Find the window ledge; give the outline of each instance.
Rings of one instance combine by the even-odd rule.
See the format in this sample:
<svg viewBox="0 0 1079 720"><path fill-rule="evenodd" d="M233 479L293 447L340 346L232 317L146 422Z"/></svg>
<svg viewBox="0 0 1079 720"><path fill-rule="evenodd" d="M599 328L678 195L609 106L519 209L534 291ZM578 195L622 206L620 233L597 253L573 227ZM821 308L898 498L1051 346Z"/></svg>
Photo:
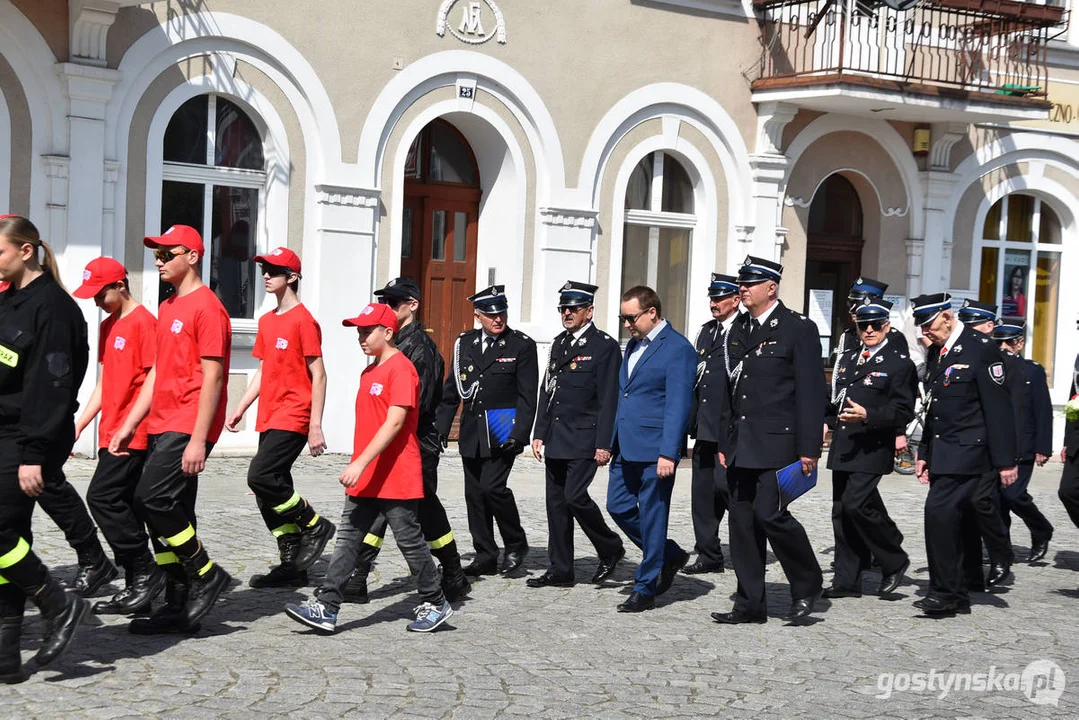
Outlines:
<svg viewBox="0 0 1079 720"><path fill-rule="evenodd" d="M753 16L752 12L744 6L740 0L651 0L656 5L668 5L715 15L726 15L744 18Z"/></svg>
<svg viewBox="0 0 1079 720"><path fill-rule="evenodd" d="M257 332L257 321L250 319L231 319L232 331L232 350L249 350L253 349Z"/></svg>

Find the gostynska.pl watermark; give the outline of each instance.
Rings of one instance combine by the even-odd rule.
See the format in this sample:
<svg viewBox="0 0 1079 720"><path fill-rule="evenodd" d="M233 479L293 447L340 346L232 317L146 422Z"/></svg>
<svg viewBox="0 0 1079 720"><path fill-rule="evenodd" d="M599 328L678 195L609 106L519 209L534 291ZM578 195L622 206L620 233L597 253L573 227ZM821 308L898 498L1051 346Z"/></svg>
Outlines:
<svg viewBox="0 0 1079 720"><path fill-rule="evenodd" d="M897 693L934 693L941 700L954 693L983 692L1021 692L1032 704L1057 706L1066 684L1064 671L1052 660L1041 659L1032 662L1019 672L1002 670L991 665L986 672L944 672L934 669L924 672L913 672L881 673L877 680L877 688L880 692L874 696L885 701Z"/></svg>

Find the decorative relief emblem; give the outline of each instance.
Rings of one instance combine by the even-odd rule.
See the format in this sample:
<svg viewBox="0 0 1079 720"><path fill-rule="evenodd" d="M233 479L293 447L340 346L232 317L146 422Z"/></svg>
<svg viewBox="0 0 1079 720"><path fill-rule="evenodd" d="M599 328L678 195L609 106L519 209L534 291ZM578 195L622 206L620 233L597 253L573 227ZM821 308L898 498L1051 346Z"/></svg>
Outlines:
<svg viewBox="0 0 1079 720"><path fill-rule="evenodd" d="M436 22L436 34L443 38L448 30L456 39L468 44L477 45L485 43L493 38L500 44L506 44L506 26L502 12L493 0L444 0L440 6ZM450 15L457 5L462 10L451 19Z"/></svg>

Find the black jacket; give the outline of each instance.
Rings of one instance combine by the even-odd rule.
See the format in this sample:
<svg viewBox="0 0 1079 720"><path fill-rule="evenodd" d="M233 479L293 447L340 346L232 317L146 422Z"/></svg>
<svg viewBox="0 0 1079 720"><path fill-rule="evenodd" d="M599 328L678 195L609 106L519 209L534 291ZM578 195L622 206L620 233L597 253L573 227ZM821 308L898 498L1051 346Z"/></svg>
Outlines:
<svg viewBox="0 0 1079 720"><path fill-rule="evenodd" d="M1066 457L1069 462L1074 462L1079 459L1079 420L1071 420L1065 422L1064 446L1066 449ZM1077 355L1074 366L1073 381L1069 395L1069 399L1075 397L1077 392L1079 392L1079 377L1079 355Z"/></svg>
<svg viewBox="0 0 1079 720"><path fill-rule="evenodd" d="M700 441L718 444L726 438L730 417L723 415L722 408L729 407L727 400L729 384L725 368L724 351L725 334L720 320L714 319L703 325L696 338L695 347L698 355L697 376L689 428L689 436ZM734 324L738 323L740 319L735 317Z"/></svg>
<svg viewBox="0 0 1079 720"><path fill-rule="evenodd" d="M718 449L726 454L727 465L756 469L782 468L802 457L820 457L826 397L820 340L813 322L778 303L762 327L751 333L751 316L745 312L727 335L727 350L732 371L741 364L741 371L732 377L729 400L720 411L720 417L731 417L727 436Z"/></svg>
<svg viewBox="0 0 1079 720"><path fill-rule="evenodd" d="M417 434L423 448L439 452L441 448L436 427L436 415L442 396L445 368L444 361L435 342L424 330L421 323L414 321L402 328L397 337L397 348L406 355L416 368L420 383L420 402Z"/></svg>
<svg viewBox="0 0 1079 720"><path fill-rule="evenodd" d="M564 331L554 338L547 370L540 388L534 438L543 440L545 456L554 459L592 459L597 449L609 450L618 397L621 350L617 341L592 324L574 345L570 333Z"/></svg>
<svg viewBox="0 0 1079 720"><path fill-rule="evenodd" d="M938 346L931 346L927 352L925 388L930 397L918 458L928 461L930 474L976 475L1016 465L1017 456L1015 424L1012 403L1006 385L1006 373L1003 354L986 335L965 327L952 349L941 361Z"/></svg>
<svg viewBox="0 0 1079 720"><path fill-rule="evenodd" d="M535 419L538 384L538 368L536 343L525 334L507 327L497 338L491 352L485 358L482 349L483 330L475 329L462 333L455 342L455 356L443 389L443 397L437 413L436 425L440 435L447 436L458 408L462 403L461 389L468 397L463 399L460 426L459 447L461 455L467 457L490 457L492 453L491 441L485 416L487 410L514 408L516 412L510 436L524 446L529 445L532 427Z"/></svg>
<svg viewBox="0 0 1079 720"><path fill-rule="evenodd" d="M1019 449L1020 462L1033 462L1036 454L1051 456L1053 451L1052 435L1053 431L1053 409L1044 368L1038 363L1032 360L1021 358L1020 368L1025 379L1026 411Z"/></svg>
<svg viewBox="0 0 1079 720"><path fill-rule="evenodd" d="M20 291L12 287L0 295L0 432L15 433L21 446L20 464L40 465L60 454L66 457L74 438L74 414L78 407L77 394L87 369L89 353L86 322L75 302L46 272Z"/></svg>
<svg viewBox="0 0 1079 720"><path fill-rule="evenodd" d="M857 364L860 357L861 344L854 346L838 358L835 368L835 395L829 405L827 421L834 433L827 464L829 469L885 475L894 470L895 438L913 418L917 384L916 368L903 347L893 346L889 335L888 343L862 365ZM849 400L866 408L866 421L855 423L839 422L838 417Z"/></svg>

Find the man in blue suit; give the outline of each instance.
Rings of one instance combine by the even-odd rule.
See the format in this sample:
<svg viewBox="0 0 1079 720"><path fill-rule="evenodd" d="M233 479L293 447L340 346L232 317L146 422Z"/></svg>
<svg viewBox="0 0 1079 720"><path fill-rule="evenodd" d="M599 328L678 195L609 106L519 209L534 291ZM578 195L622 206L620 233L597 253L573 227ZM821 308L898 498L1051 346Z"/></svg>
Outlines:
<svg viewBox="0 0 1079 720"><path fill-rule="evenodd" d="M661 302L654 290L643 285L626 290L621 299L621 321L631 334L620 373L619 396L611 443L613 458L609 474L607 510L631 541L643 550L643 559L635 575L635 585L629 598L616 608L621 612L640 612L654 607L656 597L668 589L676 574L688 562L689 554L667 536L670 502L677 465L682 456L692 403L697 361L694 347L663 319Z"/></svg>

